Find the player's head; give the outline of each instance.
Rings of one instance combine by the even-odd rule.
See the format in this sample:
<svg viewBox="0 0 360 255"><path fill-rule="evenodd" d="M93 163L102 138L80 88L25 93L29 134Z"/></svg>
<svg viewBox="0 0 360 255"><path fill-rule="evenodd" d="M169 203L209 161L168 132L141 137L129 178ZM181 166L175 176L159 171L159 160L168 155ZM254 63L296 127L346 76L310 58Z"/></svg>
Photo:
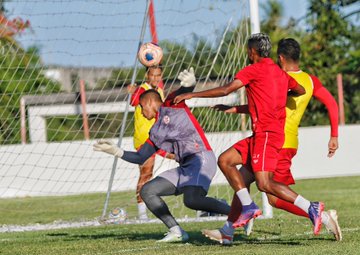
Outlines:
<svg viewBox="0 0 360 255"><path fill-rule="evenodd" d="M156 90L152 89L150 89L141 94L139 99L139 103L141 107L143 116L147 119L150 120L156 117L156 115L162 103L162 100L160 95Z"/></svg>
<svg viewBox="0 0 360 255"><path fill-rule="evenodd" d="M294 39L292 38L284 38L279 41L277 51L278 60L278 64L283 68L286 63L297 64L299 63L301 51L299 43Z"/></svg>
<svg viewBox="0 0 360 255"><path fill-rule="evenodd" d="M256 33L258 34L253 34L249 37L248 42L248 53L250 62L254 62L254 55L257 54L259 58L260 57L269 57L271 52L271 44L270 39L268 35L263 33Z"/></svg>
<svg viewBox="0 0 360 255"><path fill-rule="evenodd" d="M161 65L157 65L155 66L147 67L146 72L146 80L149 84L150 85L154 88L158 86L162 79L162 67Z"/></svg>

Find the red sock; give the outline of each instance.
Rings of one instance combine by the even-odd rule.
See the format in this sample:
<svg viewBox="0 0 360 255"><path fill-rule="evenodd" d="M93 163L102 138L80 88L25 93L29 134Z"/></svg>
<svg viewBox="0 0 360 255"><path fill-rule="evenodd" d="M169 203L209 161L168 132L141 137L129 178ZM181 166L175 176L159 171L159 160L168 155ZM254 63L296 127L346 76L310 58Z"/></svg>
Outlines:
<svg viewBox="0 0 360 255"><path fill-rule="evenodd" d="M228 216L228 218L227 220L234 223L239 217L241 213L242 207L242 205L238 197L235 192L231 205L231 210Z"/></svg>
<svg viewBox="0 0 360 255"><path fill-rule="evenodd" d="M276 208L282 209L296 215L301 216L308 218L309 218L308 214L304 212L304 211L293 204L289 202L279 199L277 199L275 205Z"/></svg>

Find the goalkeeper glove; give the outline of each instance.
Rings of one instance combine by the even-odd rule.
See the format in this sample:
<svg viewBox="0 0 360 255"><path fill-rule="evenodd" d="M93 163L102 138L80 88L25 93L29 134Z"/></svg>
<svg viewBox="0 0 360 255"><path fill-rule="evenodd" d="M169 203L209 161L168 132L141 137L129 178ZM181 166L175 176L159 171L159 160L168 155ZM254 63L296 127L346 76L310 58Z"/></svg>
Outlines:
<svg viewBox="0 0 360 255"><path fill-rule="evenodd" d="M97 142L97 143L93 145L94 152L95 151L102 151L109 154L113 155L120 158L123 156L124 152L124 150L116 146L113 142L109 140L102 139L98 141Z"/></svg>
<svg viewBox="0 0 360 255"><path fill-rule="evenodd" d="M196 83L196 78L195 76L193 67L191 67L189 71L187 70L182 71L178 76L178 78L181 82L180 81L181 86L186 87L191 87L195 85Z"/></svg>

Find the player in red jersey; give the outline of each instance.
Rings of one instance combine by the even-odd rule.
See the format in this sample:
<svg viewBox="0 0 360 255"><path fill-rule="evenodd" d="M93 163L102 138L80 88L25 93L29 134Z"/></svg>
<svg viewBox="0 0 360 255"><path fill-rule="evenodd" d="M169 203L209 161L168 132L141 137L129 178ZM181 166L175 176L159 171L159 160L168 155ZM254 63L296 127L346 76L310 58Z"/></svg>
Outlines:
<svg viewBox="0 0 360 255"><path fill-rule="evenodd" d="M127 88L128 93L131 94L131 99L130 104L135 107L134 116L134 134L133 136L134 146L136 150L140 149L148 138L150 129L155 122L155 119L147 120L141 113L141 107L139 104L139 99L142 93L146 91L151 89L155 89L161 96L162 100L164 99L164 85L162 81L162 75L163 69L161 65L156 65L158 66L147 67L145 76L146 80L144 83L139 86L132 84L128 85ZM148 159L145 163L139 166L139 176L136 189L136 195L138 211L139 215L139 219L144 221L148 220L148 218L146 210L146 206L140 195L140 191L144 184L148 182L152 178L153 174L153 170L155 162L155 154Z"/></svg>
<svg viewBox="0 0 360 255"><path fill-rule="evenodd" d="M331 130L328 146L328 157L332 157L335 153L338 147L338 109L336 101L330 93L321 83L319 79L302 71L299 67L300 55L300 46L297 41L291 38L279 40L277 54L278 52L278 61L281 68L294 78L300 84L305 88L306 92L303 96L296 97L288 96L286 111L287 114L285 126L285 142L279 154L278 163L277 168L274 173L273 179L286 185L290 185L295 184L290 168L292 159L296 154L298 146L298 129L301 119L312 96L324 104L328 108ZM241 210L241 204L237 197L234 195L230 214L229 215L227 221L221 229L209 230L202 231L206 236L223 244L231 244L233 239L234 229L231 223L237 219ZM337 213L334 209L322 213L321 218L322 222L330 232L334 234L336 240L341 241L342 237L341 231L337 219ZM268 194L268 198L271 205L277 208L285 210L293 214L309 218L309 214L305 211L300 209L293 204ZM248 186L254 181L253 174L245 168L252 166L241 167L240 171ZM215 109L229 113L239 113L240 107L233 106L217 105Z"/></svg>
<svg viewBox="0 0 360 255"><path fill-rule="evenodd" d="M271 179L276 168L278 155L284 142L284 126L286 114L285 107L289 89L299 95L304 94L306 90L269 58L271 47L270 38L262 33L252 34L248 40L248 57L252 64L244 68L237 73L233 81L221 87L199 92L194 92L180 95L174 99L175 103L195 97L216 97L225 96L245 86L247 94L248 104L245 110L251 115L253 135L237 143L220 155L218 161L218 165L241 201L242 209L240 216L234 223L233 227L240 227L246 225L248 221L260 215L261 211L252 200L241 175L236 168L238 164L250 164L255 176L256 183L259 190L273 195L294 204L300 208L304 208L310 203L310 207L307 208L314 224L314 232L319 233L321 226L321 213L324 207L323 202L315 202L311 203L285 185Z"/></svg>

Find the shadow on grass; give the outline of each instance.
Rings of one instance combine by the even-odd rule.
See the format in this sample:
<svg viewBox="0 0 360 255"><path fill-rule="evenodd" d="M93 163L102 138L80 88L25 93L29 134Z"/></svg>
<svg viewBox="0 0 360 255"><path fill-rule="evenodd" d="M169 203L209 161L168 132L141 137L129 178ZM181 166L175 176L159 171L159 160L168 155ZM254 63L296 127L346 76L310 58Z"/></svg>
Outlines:
<svg viewBox="0 0 360 255"><path fill-rule="evenodd" d="M233 243L232 247L240 245L249 244L275 244L289 246L289 245L298 246L302 246L304 245L303 240L289 240L278 238L280 239L268 239L260 240L256 238L249 237L245 235L237 234L234 239L234 243ZM216 241L214 241L207 238L200 233L198 232L188 232L190 238L188 242L189 243L193 245L201 246L206 245L217 245L215 244L221 245Z"/></svg>
<svg viewBox="0 0 360 255"><path fill-rule="evenodd" d="M53 233L47 234L48 236L61 238L65 241L92 240L110 239L115 240L120 240L129 242L146 241L156 241L162 239L164 236L164 232L151 232L145 233L141 231L131 231L125 232L121 231L108 233L105 229L104 232L91 233L85 234L71 234L63 232L59 233ZM267 231L258 231L262 235L255 234L249 237L241 234L236 234L234 240L233 246L248 244L258 245L271 244L290 246L302 246L306 245L303 241L320 240L327 240L327 237L315 237L311 236L307 237L286 237L282 238L278 233ZM195 246L208 246L219 245L219 243L209 239L203 235L202 235L200 231L188 231L190 239L186 242ZM270 235L267 240L266 235Z"/></svg>

